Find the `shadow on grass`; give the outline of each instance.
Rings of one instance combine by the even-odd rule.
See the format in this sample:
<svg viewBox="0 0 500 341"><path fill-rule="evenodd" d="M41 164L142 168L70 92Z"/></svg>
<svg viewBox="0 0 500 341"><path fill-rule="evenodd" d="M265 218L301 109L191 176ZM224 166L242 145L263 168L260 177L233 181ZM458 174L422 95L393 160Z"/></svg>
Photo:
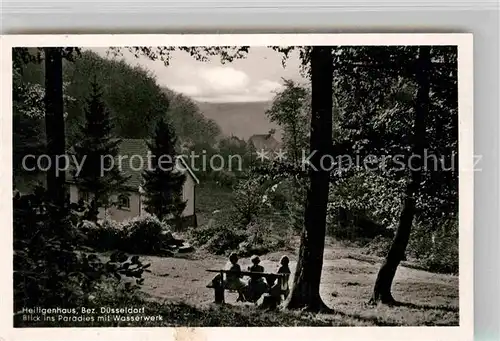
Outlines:
<svg viewBox="0 0 500 341"><path fill-rule="evenodd" d="M400 326L400 324L388 321L383 320L377 316L363 316L359 314L353 313L348 313L338 310L329 307L324 304L321 308L317 313L321 314L325 316L330 316L332 317L339 316L348 320L353 320L370 324L378 326ZM284 312L293 312L298 310L284 310ZM301 311L307 312L307 310L303 310Z"/></svg>
<svg viewBox="0 0 500 341"><path fill-rule="evenodd" d="M87 316L93 319L79 322L69 321L44 320L39 322L24 321L21 314L14 317L14 327L161 327L176 327L180 326L197 327L227 326L234 327L248 327L252 326L261 327L292 326L359 326L364 325L387 326L400 326L401 324L391 321L387 321L385 316L363 316L357 313L349 313L329 308L318 314L303 312L299 310L269 311L260 311L251 307L240 307L229 305L222 305L194 306L180 302L176 303L165 301L146 301L137 299L127 302L116 302L118 307L122 305L128 307L132 306L145 307L144 315L155 317L155 319L147 320L112 319L104 321L99 320L98 316ZM420 305L400 302L400 306L405 306L411 308L431 310L439 309L447 311L457 311L458 309L447 307ZM97 312L102 304L95 306Z"/></svg>
<svg viewBox="0 0 500 341"><path fill-rule="evenodd" d="M375 316L368 317L360 315L361 314L350 314L340 311L331 309L334 311L334 314L347 318L351 318L362 322L365 322L373 324L377 326L400 326L400 324L395 323L381 320L379 317Z"/></svg>
<svg viewBox="0 0 500 341"><path fill-rule="evenodd" d="M441 305L435 305L419 304L407 302L396 301L396 302L390 305L400 307L406 307L411 309L428 310L437 310L449 312L459 312L459 308L457 307L453 307Z"/></svg>

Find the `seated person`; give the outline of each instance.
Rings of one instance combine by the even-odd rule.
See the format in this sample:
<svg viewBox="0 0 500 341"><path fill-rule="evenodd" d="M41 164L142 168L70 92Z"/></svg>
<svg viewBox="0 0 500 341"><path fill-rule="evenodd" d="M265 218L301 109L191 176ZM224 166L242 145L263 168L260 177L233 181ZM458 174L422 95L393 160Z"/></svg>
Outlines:
<svg viewBox="0 0 500 341"><path fill-rule="evenodd" d="M286 255L281 258L279 267L277 273L280 274L286 274L286 276L276 283L273 282L270 292L270 296L280 297L283 293L285 300L289 293L289 284L288 286L289 275L291 272L289 266L289 259Z"/></svg>
<svg viewBox="0 0 500 341"><path fill-rule="evenodd" d="M267 284L263 276L255 275L251 275L248 284L248 300L252 302L258 301L261 296L269 289ZM260 258L255 255L251 257L252 266L248 267L248 271L253 272L259 272L264 273L264 268L260 264Z"/></svg>
<svg viewBox="0 0 500 341"><path fill-rule="evenodd" d="M229 261L226 266L224 270L228 270L231 272L226 273L224 284L225 289L233 290L237 291L239 295L237 301L246 301L245 292L247 288L247 283L240 278L242 278L240 265L238 263L238 256L234 253L232 253L229 258Z"/></svg>

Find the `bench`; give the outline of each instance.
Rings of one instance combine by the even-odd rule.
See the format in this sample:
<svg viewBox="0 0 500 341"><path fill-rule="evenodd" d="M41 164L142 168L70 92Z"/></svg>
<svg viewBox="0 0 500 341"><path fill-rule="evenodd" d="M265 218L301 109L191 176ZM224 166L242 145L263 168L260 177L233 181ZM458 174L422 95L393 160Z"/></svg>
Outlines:
<svg viewBox="0 0 500 341"><path fill-rule="evenodd" d="M245 276L257 276L264 277L269 284L273 284L277 279L277 287L279 288L279 292L271 294L280 296L282 295L286 298L289 292L289 278L290 274L280 273L252 272L248 271L241 271L236 273ZM207 285L208 288L214 288L214 297L215 303L220 304L225 303L224 290L231 290L224 287L224 274L231 273L235 272L228 270L214 270L210 269L206 272L218 273L219 275L213 280L211 284Z"/></svg>

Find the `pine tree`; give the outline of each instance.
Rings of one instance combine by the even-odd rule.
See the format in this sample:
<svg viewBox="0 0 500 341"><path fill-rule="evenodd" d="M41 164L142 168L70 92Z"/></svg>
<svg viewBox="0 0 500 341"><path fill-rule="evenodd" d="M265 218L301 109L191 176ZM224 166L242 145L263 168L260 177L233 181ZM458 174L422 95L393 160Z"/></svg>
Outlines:
<svg viewBox="0 0 500 341"><path fill-rule="evenodd" d="M182 200L182 191L184 182L186 178L185 174L178 169L176 159L176 137L173 128L164 119L160 119L157 124L153 137L147 144L151 154L151 162L143 172L145 196L146 211L157 216L161 221L171 215L175 218L179 219L187 203Z"/></svg>
<svg viewBox="0 0 500 341"><path fill-rule="evenodd" d="M73 176L80 189L89 193L92 197L92 206L95 211L100 207L109 207L112 203L109 199L112 194L119 193L123 190L122 186L129 179L121 173L115 160L119 152L120 139L114 137L110 113L102 99L102 93L98 84L94 80L91 84L91 91L87 100L85 111L85 121L80 127L80 136L79 140L74 147L75 156L79 163L83 163L81 171L77 174L76 170L73 171Z"/></svg>

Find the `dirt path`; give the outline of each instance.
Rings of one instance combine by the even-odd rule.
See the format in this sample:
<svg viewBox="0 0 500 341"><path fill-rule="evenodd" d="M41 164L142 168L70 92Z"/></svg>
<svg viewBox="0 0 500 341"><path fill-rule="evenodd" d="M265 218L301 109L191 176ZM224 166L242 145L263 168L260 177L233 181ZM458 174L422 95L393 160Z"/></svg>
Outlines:
<svg viewBox="0 0 500 341"><path fill-rule="evenodd" d="M364 320L385 324L412 325L457 325L459 320L458 315L458 277L431 273L401 266L396 276L393 288L393 294L398 301L406 302L404 306L394 307L379 306L375 307L367 305L380 263L380 259L362 255L359 249L328 243L325 252L321 290L321 294L325 303L340 313ZM153 296L171 301L181 301L194 305L203 305L213 302L213 291L205 287L214 275L205 270L221 268L227 263L225 258L198 252L185 258L172 258L144 257L146 262L151 262L152 273L146 275L144 290ZM260 257L266 271L275 271L282 253L274 253ZM226 293L226 301L230 303L235 302L236 294ZM287 254L291 259L291 269L293 274L296 264L295 255ZM249 259L241 259L240 264L244 269L250 264Z"/></svg>

